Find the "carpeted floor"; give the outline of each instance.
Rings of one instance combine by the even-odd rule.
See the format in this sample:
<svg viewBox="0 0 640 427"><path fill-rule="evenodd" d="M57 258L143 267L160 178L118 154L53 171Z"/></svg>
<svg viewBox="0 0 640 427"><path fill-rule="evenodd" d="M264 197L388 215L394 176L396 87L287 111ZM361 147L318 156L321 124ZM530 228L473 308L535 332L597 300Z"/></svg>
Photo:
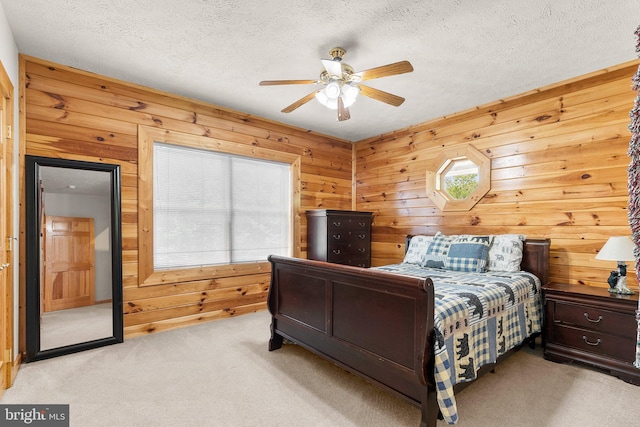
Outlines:
<svg viewBox="0 0 640 427"><path fill-rule="evenodd" d="M0 403L50 404L61 403L70 404L70 425L76 427L127 425L132 426L406 426L418 427L420 418L419 409L367 383L295 345L287 345L273 353L267 350L270 317L266 311L128 340L120 344L24 365L20 369L14 386L6 391ZM593 427L640 425L640 388L599 372L579 366L557 364L543 360L539 349L520 351L497 369L495 374L487 375L457 396L461 427L508 426ZM445 421L438 421L438 427L446 426Z"/></svg>
<svg viewBox="0 0 640 427"><path fill-rule="evenodd" d="M113 336L112 303L104 303L81 307L44 313L41 318L41 350L45 350L102 338Z"/></svg>

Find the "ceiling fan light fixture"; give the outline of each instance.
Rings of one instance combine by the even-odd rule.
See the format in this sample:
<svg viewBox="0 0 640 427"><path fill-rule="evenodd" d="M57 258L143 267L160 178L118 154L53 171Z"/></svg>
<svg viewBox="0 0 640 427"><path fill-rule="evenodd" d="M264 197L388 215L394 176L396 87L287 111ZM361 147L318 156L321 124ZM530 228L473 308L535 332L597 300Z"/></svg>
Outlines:
<svg viewBox="0 0 640 427"><path fill-rule="evenodd" d="M328 97L326 92L326 88L325 88L317 92L316 92L315 96L318 101L324 106L330 109L337 109L338 107L337 97L333 98Z"/></svg>
<svg viewBox="0 0 640 427"><path fill-rule="evenodd" d="M344 105L347 108L353 104L356 100L359 93L359 88L347 83L342 86L342 97Z"/></svg>
<svg viewBox="0 0 640 427"><path fill-rule="evenodd" d="M338 109L338 98L341 97L345 108L347 108L354 103L359 93L358 87L348 84L344 84L341 86L338 81L333 81L324 88L315 93L316 99L324 106L333 110Z"/></svg>
<svg viewBox="0 0 640 427"><path fill-rule="evenodd" d="M325 92L325 91L324 87L323 89L316 92L315 96L318 101L323 105L326 106L328 99L328 98Z"/></svg>
<svg viewBox="0 0 640 427"><path fill-rule="evenodd" d="M324 90L326 94L326 96L330 99L336 99L340 96L341 92L341 88L339 83L336 81L332 81L326 86Z"/></svg>

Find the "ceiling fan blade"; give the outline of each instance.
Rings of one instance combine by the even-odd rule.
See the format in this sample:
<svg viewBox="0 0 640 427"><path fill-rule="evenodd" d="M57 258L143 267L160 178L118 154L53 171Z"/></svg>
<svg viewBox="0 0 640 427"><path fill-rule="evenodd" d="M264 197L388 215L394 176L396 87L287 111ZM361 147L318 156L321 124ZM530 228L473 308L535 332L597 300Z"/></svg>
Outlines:
<svg viewBox="0 0 640 427"><path fill-rule="evenodd" d="M315 98L317 91L315 91L311 93L300 99L296 101L290 105L284 108L284 109L280 111L284 113L289 113Z"/></svg>
<svg viewBox="0 0 640 427"><path fill-rule="evenodd" d="M342 76L342 67L340 62L338 61L333 60L321 59L323 66L329 75L334 77L341 78Z"/></svg>
<svg viewBox="0 0 640 427"><path fill-rule="evenodd" d="M344 101L343 103L342 97L338 97L338 121L345 121L350 119L350 113L348 109L344 105Z"/></svg>
<svg viewBox="0 0 640 427"><path fill-rule="evenodd" d="M320 82L317 80L266 80L261 82L258 84L262 86L271 85L279 85L300 84L315 84Z"/></svg>
<svg viewBox="0 0 640 427"><path fill-rule="evenodd" d="M360 85L359 84L360 92L363 95L371 98L388 104L396 107L402 104L406 100L403 98L368 86Z"/></svg>
<svg viewBox="0 0 640 427"><path fill-rule="evenodd" d="M411 72L413 71L412 65L407 61L401 61L395 63L373 68L355 73L353 76L358 76L362 82L363 81L378 78Z"/></svg>

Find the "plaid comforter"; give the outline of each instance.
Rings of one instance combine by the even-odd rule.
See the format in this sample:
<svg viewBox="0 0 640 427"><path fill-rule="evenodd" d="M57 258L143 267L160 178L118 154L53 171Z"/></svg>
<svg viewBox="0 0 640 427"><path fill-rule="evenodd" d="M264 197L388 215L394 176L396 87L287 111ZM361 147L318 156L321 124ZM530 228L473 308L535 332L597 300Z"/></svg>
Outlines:
<svg viewBox="0 0 640 427"><path fill-rule="evenodd" d="M474 380L478 369L485 364L495 362L498 357L519 344L531 334L541 332L542 319L541 281L531 273L525 272L504 273L500 272L468 273L426 268L411 264L394 264L375 268L381 270L405 275L431 278L434 284L435 298L434 316L435 324L435 377L438 403L445 420L450 424L456 424L458 417L453 388L455 384Z"/></svg>

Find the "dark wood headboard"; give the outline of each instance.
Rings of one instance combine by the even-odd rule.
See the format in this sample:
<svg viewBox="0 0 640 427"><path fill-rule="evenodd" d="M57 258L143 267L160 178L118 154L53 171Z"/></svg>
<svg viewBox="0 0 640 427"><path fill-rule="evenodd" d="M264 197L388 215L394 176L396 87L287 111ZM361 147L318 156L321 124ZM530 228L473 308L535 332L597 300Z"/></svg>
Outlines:
<svg viewBox="0 0 640 427"><path fill-rule="evenodd" d="M549 273L549 262L550 252L549 254L550 243L550 239L528 239L523 242L523 258L521 264L521 269L534 274L538 277L543 285L545 285L550 282ZM408 249L410 241L413 235L407 235L405 241L405 254Z"/></svg>

